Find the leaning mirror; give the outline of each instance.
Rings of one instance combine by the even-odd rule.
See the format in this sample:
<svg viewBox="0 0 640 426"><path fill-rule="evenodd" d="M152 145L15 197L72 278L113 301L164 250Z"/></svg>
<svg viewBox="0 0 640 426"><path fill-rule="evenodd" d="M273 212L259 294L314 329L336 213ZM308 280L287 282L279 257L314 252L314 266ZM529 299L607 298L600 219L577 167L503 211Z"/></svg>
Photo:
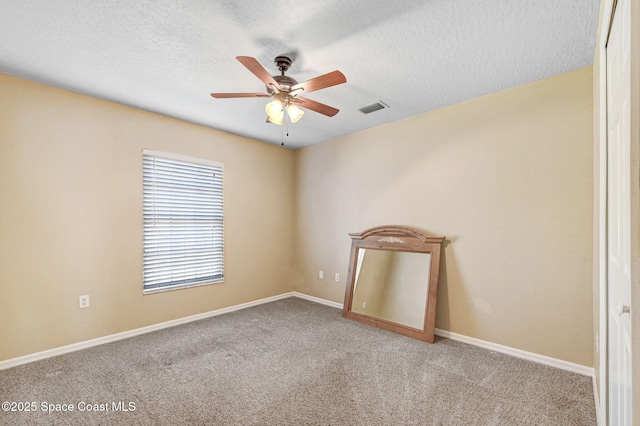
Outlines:
<svg viewBox="0 0 640 426"><path fill-rule="evenodd" d="M431 343L434 341L435 318L441 245L446 237L428 236L410 228L398 226L381 226L358 233L349 234L352 239L352 245L343 316L361 322Z"/></svg>

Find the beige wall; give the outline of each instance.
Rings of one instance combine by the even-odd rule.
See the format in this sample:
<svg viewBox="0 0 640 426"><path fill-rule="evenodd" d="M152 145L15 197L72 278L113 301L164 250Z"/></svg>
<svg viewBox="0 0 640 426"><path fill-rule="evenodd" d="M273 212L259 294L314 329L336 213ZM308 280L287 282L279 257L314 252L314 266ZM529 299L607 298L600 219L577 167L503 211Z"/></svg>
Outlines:
<svg viewBox="0 0 640 426"><path fill-rule="evenodd" d="M0 325L0 360L6 359L283 293L292 290L294 189L294 155L291 151L149 113L15 78L0 75ZM225 163L225 283L142 296L142 151L143 147L210 159ZM91 308L79 310L78 295L90 294Z"/></svg>
<svg viewBox="0 0 640 426"><path fill-rule="evenodd" d="M592 68L588 67L299 150L296 155L297 276L295 286L298 291L342 303L345 281L318 280L318 270L346 277L351 241L347 233L387 224L410 226L435 235L446 235L449 241L444 251L437 316L437 328L588 366L593 365L592 280L593 161L592 146Z"/></svg>
<svg viewBox="0 0 640 426"><path fill-rule="evenodd" d="M591 71L590 67L316 145L294 152L168 118L6 76L0 76L0 324L11 324L0 331L0 360L7 359L294 290L339 302L343 300L350 244L349 233L384 224L405 225L448 237L441 275L437 328L585 365L592 366L592 230ZM142 296L141 152L144 147L212 159L225 164L225 284ZM91 295L91 308L78 310L78 295ZM334 272L341 273L341 283L332 281ZM319 269L325 270L325 280L317 280Z"/></svg>

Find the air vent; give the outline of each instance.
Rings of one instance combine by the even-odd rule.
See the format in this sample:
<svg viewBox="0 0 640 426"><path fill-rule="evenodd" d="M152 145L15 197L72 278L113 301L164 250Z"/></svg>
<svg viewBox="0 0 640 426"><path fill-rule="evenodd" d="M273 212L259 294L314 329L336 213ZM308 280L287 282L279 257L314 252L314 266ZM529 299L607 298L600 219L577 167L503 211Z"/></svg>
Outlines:
<svg viewBox="0 0 640 426"><path fill-rule="evenodd" d="M369 114L382 109L388 108L390 107L381 101L372 104L361 108L358 110L364 114Z"/></svg>

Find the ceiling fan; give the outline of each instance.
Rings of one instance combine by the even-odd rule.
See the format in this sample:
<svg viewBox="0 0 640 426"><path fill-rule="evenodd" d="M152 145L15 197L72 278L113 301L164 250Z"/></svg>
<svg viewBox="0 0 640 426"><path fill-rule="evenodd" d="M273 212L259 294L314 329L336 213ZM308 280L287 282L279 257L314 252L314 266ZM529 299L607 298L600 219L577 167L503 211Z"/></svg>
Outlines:
<svg viewBox="0 0 640 426"><path fill-rule="evenodd" d="M285 110L289 119L293 123L297 122L304 114L302 107L319 113L329 117L336 115L340 110L327 105L299 96L302 93L308 93L333 86L345 83L347 78L340 72L336 70L300 83L285 74L293 62L288 56L278 56L273 60L281 75L272 76L255 58L244 56L239 56L235 58L261 80L266 86L267 93L210 93L213 98L237 98L270 97L275 98L265 106L268 121L279 125L283 124Z"/></svg>

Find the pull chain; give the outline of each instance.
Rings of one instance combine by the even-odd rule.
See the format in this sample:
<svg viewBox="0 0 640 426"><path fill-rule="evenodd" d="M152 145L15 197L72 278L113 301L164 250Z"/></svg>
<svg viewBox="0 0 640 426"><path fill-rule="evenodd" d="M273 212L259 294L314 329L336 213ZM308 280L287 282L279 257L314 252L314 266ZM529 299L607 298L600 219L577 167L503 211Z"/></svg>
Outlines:
<svg viewBox="0 0 640 426"><path fill-rule="evenodd" d="M289 121L287 115L288 114L284 114L283 120L286 122L286 136L289 137ZM284 140L285 126L282 126L282 127L281 146L284 147Z"/></svg>

